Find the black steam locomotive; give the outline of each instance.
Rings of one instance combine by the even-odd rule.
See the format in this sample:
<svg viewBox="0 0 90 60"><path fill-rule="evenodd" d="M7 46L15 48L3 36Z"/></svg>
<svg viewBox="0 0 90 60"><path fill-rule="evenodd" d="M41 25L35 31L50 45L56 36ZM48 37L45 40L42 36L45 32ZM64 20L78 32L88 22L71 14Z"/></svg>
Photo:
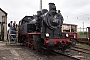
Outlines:
<svg viewBox="0 0 90 60"><path fill-rule="evenodd" d="M55 49L59 49L63 51L69 47L71 45L70 40L70 38L66 37L66 34L62 33L62 29L61 31L62 27L63 21L64 20L62 14L61 16L60 10L56 10L56 7L54 3L49 3L49 11L46 9L42 9L42 11L37 11L37 15L30 16L26 16L20 21L19 22L19 35L18 33L19 37L19 41L20 43L24 43L24 45L32 48L38 50L42 50L40 49L44 48L52 50Z"/></svg>

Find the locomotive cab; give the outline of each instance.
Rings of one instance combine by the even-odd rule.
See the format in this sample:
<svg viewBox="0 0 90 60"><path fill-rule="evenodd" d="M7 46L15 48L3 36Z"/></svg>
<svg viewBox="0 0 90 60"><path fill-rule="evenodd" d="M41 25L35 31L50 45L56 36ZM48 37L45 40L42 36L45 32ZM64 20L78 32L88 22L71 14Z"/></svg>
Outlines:
<svg viewBox="0 0 90 60"><path fill-rule="evenodd" d="M77 35L77 25L73 24L65 24L65 22L62 26L62 31L65 35L66 33L66 38L68 38L69 37L72 45L76 45Z"/></svg>

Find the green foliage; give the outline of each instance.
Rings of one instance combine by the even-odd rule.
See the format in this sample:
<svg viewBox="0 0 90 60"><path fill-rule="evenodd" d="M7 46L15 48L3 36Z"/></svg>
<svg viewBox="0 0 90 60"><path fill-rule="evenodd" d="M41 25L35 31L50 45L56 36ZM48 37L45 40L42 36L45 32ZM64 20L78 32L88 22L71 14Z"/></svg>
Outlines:
<svg viewBox="0 0 90 60"><path fill-rule="evenodd" d="M78 38L86 38L88 36L88 32L78 32Z"/></svg>
<svg viewBox="0 0 90 60"><path fill-rule="evenodd" d="M78 35L87 35L87 32L78 32Z"/></svg>
<svg viewBox="0 0 90 60"><path fill-rule="evenodd" d="M90 46L86 44L81 44L80 47L86 49L90 49Z"/></svg>

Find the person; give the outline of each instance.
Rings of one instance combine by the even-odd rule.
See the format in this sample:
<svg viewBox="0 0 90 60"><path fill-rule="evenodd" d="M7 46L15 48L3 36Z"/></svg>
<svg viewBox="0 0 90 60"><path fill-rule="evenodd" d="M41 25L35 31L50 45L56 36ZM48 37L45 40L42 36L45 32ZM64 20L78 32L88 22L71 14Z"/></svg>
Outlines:
<svg viewBox="0 0 90 60"><path fill-rule="evenodd" d="M12 25L13 21L10 22L10 27L12 27Z"/></svg>
<svg viewBox="0 0 90 60"><path fill-rule="evenodd" d="M14 21L13 26L15 29L16 25L16 21Z"/></svg>
<svg viewBox="0 0 90 60"><path fill-rule="evenodd" d="M10 21L10 24L9 22L8 27L12 27L12 22L14 21Z"/></svg>
<svg viewBox="0 0 90 60"><path fill-rule="evenodd" d="M16 34L16 27L15 29L16 25L16 21L14 21L12 29L12 34Z"/></svg>
<svg viewBox="0 0 90 60"><path fill-rule="evenodd" d="M18 25L16 23L16 37L18 37Z"/></svg>
<svg viewBox="0 0 90 60"><path fill-rule="evenodd" d="M13 21L10 21L9 25L10 29L9 27L10 31L9 31L11 35L12 33L12 31L11 31L13 27L12 26Z"/></svg>

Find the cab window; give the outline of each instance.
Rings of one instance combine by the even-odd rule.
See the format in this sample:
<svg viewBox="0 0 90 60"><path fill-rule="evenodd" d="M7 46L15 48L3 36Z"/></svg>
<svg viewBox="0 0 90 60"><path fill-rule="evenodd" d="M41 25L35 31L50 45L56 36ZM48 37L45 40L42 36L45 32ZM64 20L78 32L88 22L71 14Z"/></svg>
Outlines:
<svg viewBox="0 0 90 60"><path fill-rule="evenodd" d="M70 25L64 25L62 26L63 32L70 32Z"/></svg>
<svg viewBox="0 0 90 60"><path fill-rule="evenodd" d="M74 25L71 25L71 32L76 32L77 31L76 28L78 28Z"/></svg>

